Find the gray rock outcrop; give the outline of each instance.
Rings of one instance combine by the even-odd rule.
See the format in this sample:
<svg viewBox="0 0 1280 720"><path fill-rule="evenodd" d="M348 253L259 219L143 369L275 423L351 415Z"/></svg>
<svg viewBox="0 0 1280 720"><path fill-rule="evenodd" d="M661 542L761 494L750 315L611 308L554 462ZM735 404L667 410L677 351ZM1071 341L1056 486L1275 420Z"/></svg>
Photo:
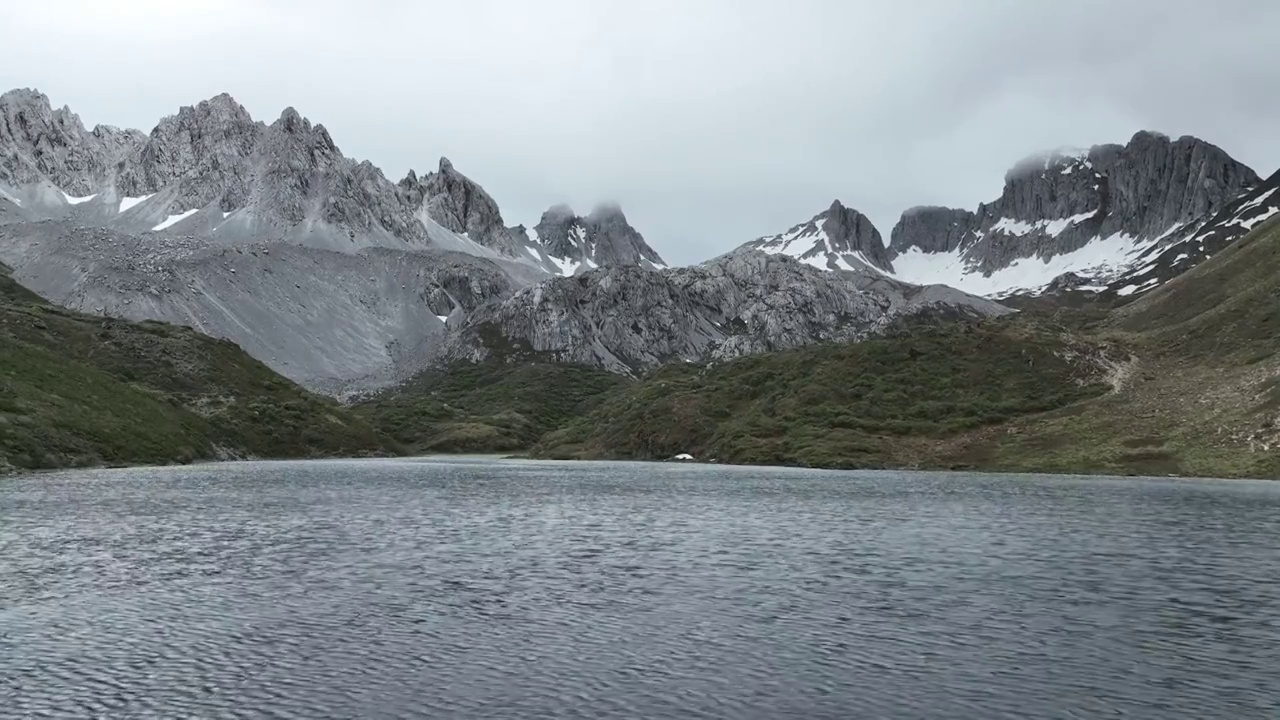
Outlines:
<svg viewBox="0 0 1280 720"><path fill-rule="evenodd" d="M949 253L968 247L977 237L978 218L972 211L934 206L921 206L907 210L892 231L888 255L894 257L914 247L929 253Z"/></svg>
<svg viewBox="0 0 1280 720"><path fill-rule="evenodd" d="M172 205L179 211L217 203L220 210L229 211L245 207L256 175L251 160L267 129L264 124L253 120L245 109L227 94L222 94L193 106L184 106L174 115L162 119L152 131L137 155L122 171L117 187L122 197L144 197L176 184Z"/></svg>
<svg viewBox="0 0 1280 720"><path fill-rule="evenodd" d="M146 140L141 132L100 125L87 132L78 116L65 107L53 109L47 96L32 89L15 89L0 95L0 183L13 187L48 180L71 196L80 197L90 196L115 176L118 164L136 153Z"/></svg>
<svg viewBox="0 0 1280 720"><path fill-rule="evenodd" d="M448 159L441 157L437 171L419 178L412 170L398 185L401 198L412 206L421 206L436 223L483 246L514 257L519 253L521 245L505 225L496 201L478 184L456 170Z"/></svg>
<svg viewBox="0 0 1280 720"><path fill-rule="evenodd" d="M607 267L521 289L508 298L484 306L473 312L444 355L452 359L477 360L513 352L544 354L563 362L586 364L622 373L633 373L674 361L698 362L797 347L819 342L856 340L878 332L898 316L936 311L986 317L1009 312L1003 306L947 288L914 286L887 279L874 272L824 272L787 257L743 249L699 266L650 272L632 264Z"/></svg>

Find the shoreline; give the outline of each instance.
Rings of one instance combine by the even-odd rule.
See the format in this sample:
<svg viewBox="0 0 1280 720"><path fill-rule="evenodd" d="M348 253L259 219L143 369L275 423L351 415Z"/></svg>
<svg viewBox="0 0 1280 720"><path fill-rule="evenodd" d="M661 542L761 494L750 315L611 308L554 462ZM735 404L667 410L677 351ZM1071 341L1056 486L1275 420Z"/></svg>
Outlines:
<svg viewBox="0 0 1280 720"><path fill-rule="evenodd" d="M914 473L944 475L978 474L1011 477L1028 476L1074 478L1088 477L1124 480L1231 481L1275 482L1280 478L1251 476L1222 477L1210 476L1174 475L1113 474L1089 471L1063 472L1027 470L916 468L845 468L795 465L766 465L685 460L582 458L540 458L518 453L431 453L408 455L324 457L214 459L160 465L152 464L121 464L32 469L8 467L0 470L0 479L79 471L154 469L191 467L210 467L243 463L302 463L387 461L407 463L458 460L481 462L518 461L574 464L597 463L617 463L734 468L739 469L770 469L794 471L814 471L844 473Z"/></svg>

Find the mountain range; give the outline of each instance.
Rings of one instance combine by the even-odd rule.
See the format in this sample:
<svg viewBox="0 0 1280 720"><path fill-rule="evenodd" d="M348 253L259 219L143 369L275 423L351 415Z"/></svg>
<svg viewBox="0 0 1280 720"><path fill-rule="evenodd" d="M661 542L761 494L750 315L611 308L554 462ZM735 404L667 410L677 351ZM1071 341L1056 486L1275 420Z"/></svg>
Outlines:
<svg viewBox="0 0 1280 720"><path fill-rule="evenodd" d="M1010 311L992 300L1064 291L1126 296L1152 289L1227 246L1280 210L1279 175L1265 180L1209 142L1139 131L1127 144L1048 152L1019 162L1007 173L1002 196L973 210L932 207L909 208L886 238L865 215L838 200L811 219L690 268L670 268L613 203L580 215L564 204L550 207L533 225L508 225L493 197L442 157L436 170L390 182L376 166L345 157L326 129L287 107L272 124L256 121L228 94L183 107L146 133L100 125L88 131L73 112L31 89L0 95L0 259L14 268L14 278L53 301L79 311L128 319L172 322L236 342L257 359L311 390L339 396L387 388L437 364L529 354L635 375L672 361L699 363L826 342L863 339L909 317L995 317Z"/></svg>
<svg viewBox="0 0 1280 720"><path fill-rule="evenodd" d="M0 394L0 460L26 467L244 456L451 450L530 450L547 456L659 458L692 450L731 461L793 464L1263 474L1273 471L1275 336L1267 304L1279 243L1280 172L1263 179L1210 142L1139 131L1128 143L1052 151L1015 163L998 198L972 209L909 208L886 237L864 214L838 200L787 231L757 238L691 267L670 267L614 203L579 212L557 203L530 224L509 224L492 196L443 157L435 169L391 182L374 165L345 157L326 129L288 108L270 125L256 120L227 94L182 108L147 132L84 124L34 89L0 94L0 349L12 362ZM113 402L136 418L136 432L119 432ZM1140 434L1119 420L1134 412L1154 431ZM353 433L350 446L325 438L325 427ZM1107 448L1104 461L1085 461L1084 447ZM345 409L310 393L362 401ZM51 456L36 438L58 437ZM1195 396L1199 410L1168 401ZM1212 441L1197 426L1213 423Z"/></svg>
<svg viewBox="0 0 1280 720"><path fill-rule="evenodd" d="M836 201L830 208L780 234L762 237L742 247L789 255L820 268L834 270L863 267L906 282L947 284L978 295L999 298L1068 286L1124 295L1146 290L1192 266L1280 210L1280 197L1275 194L1280 175L1262 181L1255 172L1213 145L1193 137L1171 138L1144 130L1124 145L1101 145L1085 150L1060 150L1024 159L1007 172L1002 196L973 210L939 207L908 208L891 231L889 244L866 217Z"/></svg>

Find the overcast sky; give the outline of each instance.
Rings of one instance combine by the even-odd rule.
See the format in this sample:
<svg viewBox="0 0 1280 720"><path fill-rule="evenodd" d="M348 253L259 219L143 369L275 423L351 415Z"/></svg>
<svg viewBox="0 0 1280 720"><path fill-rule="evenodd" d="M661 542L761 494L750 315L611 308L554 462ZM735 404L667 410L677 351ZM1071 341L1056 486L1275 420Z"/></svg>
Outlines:
<svg viewBox="0 0 1280 720"><path fill-rule="evenodd" d="M583 214L598 200L616 200L653 246L671 262L693 263L807 219L837 198L869 215L886 236L902 210L921 203L969 207L998 196L1005 169L1039 149L1125 141L1139 128L1196 135L1214 142L1265 176L1280 166L1280 63L1274 59L1280 12L1277 0L669 0L362 0L355 2L260 0L113 0L6 3L0 14L0 88L35 86L86 121L150 129L160 117L225 90L257 117L271 122L288 104L327 128L346 156L372 160L394 181L411 168L430 171L442 154L496 197L508 224L533 224L546 206L566 200Z"/></svg>

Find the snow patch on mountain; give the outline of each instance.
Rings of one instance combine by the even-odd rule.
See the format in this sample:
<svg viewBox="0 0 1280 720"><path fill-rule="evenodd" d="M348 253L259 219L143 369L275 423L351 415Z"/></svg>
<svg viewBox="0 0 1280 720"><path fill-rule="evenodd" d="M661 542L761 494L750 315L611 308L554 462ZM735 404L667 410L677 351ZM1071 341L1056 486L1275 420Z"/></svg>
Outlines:
<svg viewBox="0 0 1280 720"><path fill-rule="evenodd" d="M945 284L974 295L999 298L1022 292L1039 293L1056 278L1068 272L1107 282L1123 273L1150 243L1119 233L1106 238L1097 238L1075 251L1046 257L1029 257L1017 259L1005 267L988 274L973 271L964 251L941 253L926 253L916 247L894 258L894 279L917 284Z"/></svg>
<svg viewBox="0 0 1280 720"><path fill-rule="evenodd" d="M117 213L123 213L153 197L154 193L138 197L126 197L122 198Z"/></svg>
<svg viewBox="0 0 1280 720"><path fill-rule="evenodd" d="M199 208L195 208L172 215L157 225L151 228L152 231L160 231L172 226L190 217L199 211Z"/></svg>
<svg viewBox="0 0 1280 720"><path fill-rule="evenodd" d="M76 205L88 202L94 199L97 195L96 193L87 196L77 197L72 196L64 191L62 191L62 194L67 203L72 205Z"/></svg>
<svg viewBox="0 0 1280 720"><path fill-rule="evenodd" d="M1051 237L1057 237L1066 229L1096 216L1098 211L1089 211L1069 217L1056 219L1040 220L1031 222L1006 218L1002 218L995 223L991 229L1008 235L1019 236L1029 235L1036 232L1041 232Z"/></svg>

